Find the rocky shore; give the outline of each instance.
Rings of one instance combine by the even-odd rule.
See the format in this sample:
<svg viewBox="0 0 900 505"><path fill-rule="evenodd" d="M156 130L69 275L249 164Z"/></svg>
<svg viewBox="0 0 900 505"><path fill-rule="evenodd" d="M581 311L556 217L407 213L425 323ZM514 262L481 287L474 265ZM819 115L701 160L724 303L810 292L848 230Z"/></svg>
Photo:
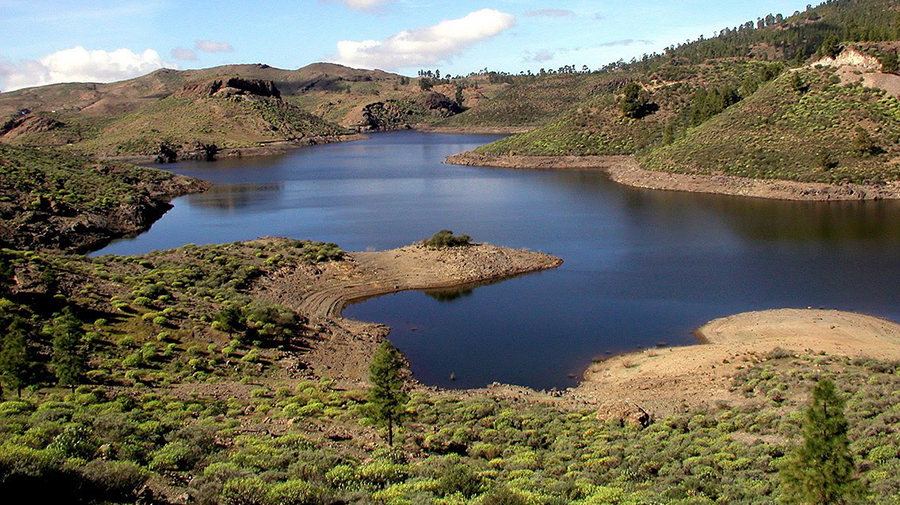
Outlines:
<svg viewBox="0 0 900 505"><path fill-rule="evenodd" d="M48 199L41 199L31 208L23 211L16 202L0 203L0 246L23 250L36 249L54 249L72 252L83 253L102 247L114 239L138 234L146 230L172 207L170 200L183 195L202 192L210 188L210 183L192 178L174 175L163 180L137 182L142 195L129 202L103 211L82 211Z"/></svg>
<svg viewBox="0 0 900 505"><path fill-rule="evenodd" d="M846 201L900 199L900 183L895 182L879 185L809 183L791 181L755 179L723 175L701 175L660 172L643 169L633 156L543 156L487 155L474 152L465 152L447 158L446 163L455 165L526 169L567 169L602 170L615 182L632 187L647 189L717 194L783 200L806 201Z"/></svg>

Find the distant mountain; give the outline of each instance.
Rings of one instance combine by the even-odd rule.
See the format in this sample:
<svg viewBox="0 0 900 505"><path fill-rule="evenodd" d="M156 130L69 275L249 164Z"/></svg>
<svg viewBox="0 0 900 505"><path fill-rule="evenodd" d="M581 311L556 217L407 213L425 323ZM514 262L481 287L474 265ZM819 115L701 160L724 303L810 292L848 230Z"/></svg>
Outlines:
<svg viewBox="0 0 900 505"><path fill-rule="evenodd" d="M335 138L357 131L385 130L410 127L418 123L438 120L461 112L464 108L455 100L439 91L455 94L456 87L439 80L424 86L417 80L381 71L360 70L329 63L317 63L297 70L283 70L264 65L232 65L200 70L179 71L163 69L139 78L108 84L78 83L49 85L0 94L0 116L8 119L0 125L0 141L19 145L60 146L77 151L106 156L150 155L194 151L213 145L216 149L249 147L269 142ZM228 82L247 84L235 87Z"/></svg>

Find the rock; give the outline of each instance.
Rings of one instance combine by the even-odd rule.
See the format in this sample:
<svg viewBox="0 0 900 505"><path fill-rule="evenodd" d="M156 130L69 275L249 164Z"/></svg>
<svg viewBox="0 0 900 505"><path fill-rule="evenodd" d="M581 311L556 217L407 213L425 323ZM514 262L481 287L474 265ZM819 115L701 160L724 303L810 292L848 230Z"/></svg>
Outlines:
<svg viewBox="0 0 900 505"><path fill-rule="evenodd" d="M280 92L275 85L273 81L257 79L245 79L238 77L234 77L226 79L217 79L210 81L204 81L186 84L182 90L176 93L176 96L204 98L211 97L227 97L249 95L261 97L281 98Z"/></svg>
<svg viewBox="0 0 900 505"><path fill-rule="evenodd" d="M645 428L650 425L653 420L652 415L634 402L621 400L614 400L601 405L597 413L597 418L602 421L608 421L617 422L623 426L628 425L641 428Z"/></svg>

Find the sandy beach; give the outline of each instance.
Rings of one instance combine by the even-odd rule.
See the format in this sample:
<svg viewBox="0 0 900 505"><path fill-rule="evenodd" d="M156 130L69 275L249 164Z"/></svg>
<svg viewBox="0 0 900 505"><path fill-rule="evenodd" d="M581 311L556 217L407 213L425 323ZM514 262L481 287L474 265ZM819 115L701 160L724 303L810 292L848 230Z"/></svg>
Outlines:
<svg viewBox="0 0 900 505"><path fill-rule="evenodd" d="M883 360L900 360L900 324L871 316L831 310L782 309L738 314L710 321L695 332L701 343L693 346L649 350L617 356L591 365L584 375L584 382L568 395L573 398L601 404L609 399L636 405L655 415L663 415L695 407L712 407L718 402L740 403L744 399L730 388L730 377L750 364L764 360L776 348L795 354L826 354L835 356L868 357Z"/></svg>

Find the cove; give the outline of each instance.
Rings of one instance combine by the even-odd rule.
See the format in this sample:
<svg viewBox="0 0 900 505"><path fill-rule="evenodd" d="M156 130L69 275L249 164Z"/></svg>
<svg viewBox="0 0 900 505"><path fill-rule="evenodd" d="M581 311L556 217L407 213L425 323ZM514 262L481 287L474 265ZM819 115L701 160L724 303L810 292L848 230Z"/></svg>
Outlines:
<svg viewBox="0 0 900 505"><path fill-rule="evenodd" d="M428 134L409 131L373 135L370 140L305 148L279 156L223 160L213 163L181 163L163 168L216 183L210 192L178 198L170 211L147 232L132 239L116 241L95 254L137 254L194 243L223 243L269 235L336 242L346 250L387 249L418 241L443 228L472 235L475 240L551 253L566 260L560 268L484 286L438 292L407 292L370 299L347 307L344 316L392 326L391 341L407 354L416 377L425 384L458 388L478 387L499 381L542 389L572 387L592 359L643 347L696 344L692 331L711 319L749 310L790 307L827 307L900 319L900 202L789 202L633 189L610 182L602 173L587 171L531 171L442 165L443 158L498 138L490 136Z"/></svg>

